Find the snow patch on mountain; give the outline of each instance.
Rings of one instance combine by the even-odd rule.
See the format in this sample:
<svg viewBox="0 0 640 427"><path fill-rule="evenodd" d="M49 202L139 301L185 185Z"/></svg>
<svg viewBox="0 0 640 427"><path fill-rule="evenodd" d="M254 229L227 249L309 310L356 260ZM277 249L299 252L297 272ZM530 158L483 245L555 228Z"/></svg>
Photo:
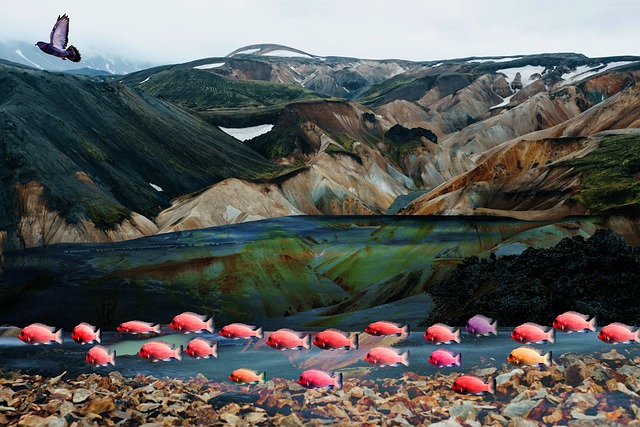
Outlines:
<svg viewBox="0 0 640 427"><path fill-rule="evenodd" d="M222 131L235 138L241 141L245 141L256 137L264 134L272 130L273 126L272 124L264 124L256 126L241 128L231 128L219 127Z"/></svg>

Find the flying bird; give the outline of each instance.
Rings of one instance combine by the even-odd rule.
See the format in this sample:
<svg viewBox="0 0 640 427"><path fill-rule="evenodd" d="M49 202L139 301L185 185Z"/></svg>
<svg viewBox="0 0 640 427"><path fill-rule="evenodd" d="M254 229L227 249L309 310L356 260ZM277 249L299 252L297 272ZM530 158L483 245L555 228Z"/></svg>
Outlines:
<svg viewBox="0 0 640 427"><path fill-rule="evenodd" d="M81 60L81 56L77 48L72 45L67 48L69 25L69 17L65 14L61 16L59 16L50 34L50 42L48 43L41 41L37 42L36 44L44 53L59 57L64 60L68 59L73 62L78 62Z"/></svg>

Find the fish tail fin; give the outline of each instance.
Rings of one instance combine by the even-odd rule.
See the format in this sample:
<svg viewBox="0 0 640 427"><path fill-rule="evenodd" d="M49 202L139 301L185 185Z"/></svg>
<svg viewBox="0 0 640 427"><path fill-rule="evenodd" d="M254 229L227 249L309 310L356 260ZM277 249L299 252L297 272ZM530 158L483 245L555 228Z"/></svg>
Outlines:
<svg viewBox="0 0 640 427"><path fill-rule="evenodd" d="M556 330L555 328L551 328L548 334L548 342L551 343L555 343L556 337Z"/></svg>
<svg viewBox="0 0 640 427"><path fill-rule="evenodd" d="M545 356L545 365L550 367L552 364L552 351L549 351Z"/></svg>
<svg viewBox="0 0 640 427"><path fill-rule="evenodd" d="M263 328L261 327L255 331L256 333L256 337L260 339L262 339L264 337Z"/></svg>
<svg viewBox="0 0 640 427"><path fill-rule="evenodd" d="M81 56L78 50L75 46L71 45L65 50L68 54L67 58L71 61L74 62L80 62L81 58Z"/></svg>
<svg viewBox="0 0 640 427"><path fill-rule="evenodd" d="M410 351L408 350L402 355L401 362L401 363L405 365L405 366L409 366L409 361Z"/></svg>
<svg viewBox="0 0 640 427"><path fill-rule="evenodd" d="M491 332L495 335L497 336L498 334L498 322L496 319L492 325L491 323L492 328Z"/></svg>
<svg viewBox="0 0 640 427"><path fill-rule="evenodd" d="M153 332L158 333L158 335L161 331L161 325L159 324L154 325L156 326L152 326Z"/></svg>
<svg viewBox="0 0 640 427"><path fill-rule="evenodd" d="M115 366L116 351L114 349L111 355L110 361L113 367L114 366Z"/></svg>
<svg viewBox="0 0 640 427"><path fill-rule="evenodd" d="M638 329L634 332L634 339L636 342L640 342L640 328Z"/></svg>
<svg viewBox="0 0 640 427"><path fill-rule="evenodd" d="M310 349L311 345L311 334L308 334L304 337L303 342L303 347L307 349Z"/></svg>
<svg viewBox="0 0 640 427"><path fill-rule="evenodd" d="M495 394L496 390L496 379L494 378L490 380L488 384L488 392L491 394Z"/></svg>
<svg viewBox="0 0 640 427"><path fill-rule="evenodd" d="M588 326L589 324L589 330L596 332L597 323L596 322L596 318L595 316L589 321Z"/></svg>
<svg viewBox="0 0 640 427"><path fill-rule="evenodd" d="M213 317L210 318L210 319L206 321L205 326L206 330L211 333L213 333Z"/></svg>
<svg viewBox="0 0 640 427"><path fill-rule="evenodd" d="M63 343L63 339L62 335L63 329L61 328L55 333L54 338L57 343L61 344Z"/></svg>
<svg viewBox="0 0 640 427"><path fill-rule="evenodd" d="M180 345L180 346L176 348L175 354L175 358L179 361L183 360L182 359L182 357L183 345Z"/></svg>
<svg viewBox="0 0 640 427"><path fill-rule="evenodd" d="M336 377L336 379L334 388L337 389L342 389L343 383L343 374L341 371Z"/></svg>
<svg viewBox="0 0 640 427"><path fill-rule="evenodd" d="M358 350L359 346L359 334L357 333L355 333L353 339L351 343L351 348ZM639 330L640 332L640 329Z"/></svg>
<svg viewBox="0 0 640 427"><path fill-rule="evenodd" d="M459 353L456 357L456 362L454 362L458 365L456 366L461 366L462 360L462 353Z"/></svg>
<svg viewBox="0 0 640 427"><path fill-rule="evenodd" d="M96 337L96 341L99 345L101 342L101 330L98 328L95 335Z"/></svg>
<svg viewBox="0 0 640 427"><path fill-rule="evenodd" d="M218 358L218 343L216 342L211 348L211 355L216 358Z"/></svg>
<svg viewBox="0 0 640 427"><path fill-rule="evenodd" d="M408 324L402 328L403 333L407 335L411 334L410 333L410 325Z"/></svg>
<svg viewBox="0 0 640 427"><path fill-rule="evenodd" d="M265 383L266 381L266 371L263 372L263 373L259 375L259 383Z"/></svg>
<svg viewBox="0 0 640 427"><path fill-rule="evenodd" d="M460 329L458 329L454 334L454 340L456 343L460 343Z"/></svg>

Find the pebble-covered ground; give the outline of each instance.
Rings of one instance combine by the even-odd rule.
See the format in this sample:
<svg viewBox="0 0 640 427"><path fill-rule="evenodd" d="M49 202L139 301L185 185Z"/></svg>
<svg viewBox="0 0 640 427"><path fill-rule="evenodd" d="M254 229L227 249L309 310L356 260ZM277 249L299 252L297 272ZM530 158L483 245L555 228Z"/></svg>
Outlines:
<svg viewBox="0 0 640 427"><path fill-rule="evenodd" d="M354 377L345 378L342 390L306 390L290 380L272 378L264 384L244 386L226 382L213 382L201 375L191 379L159 378L140 375L127 379L115 370L107 375L84 374L69 379L66 374L53 378L2 371L0 378L0 425L64 427L69 426L137 426L154 427L176 425L211 426L293 426L312 425L397 426L431 425L436 426L526 426L545 425L588 426L619 425L640 426L640 357L629 359L614 349L604 354L589 356L567 354L557 358L551 368L518 368L505 364L500 369L492 368L477 369L472 373L497 380L496 395L466 396L452 392L451 385L459 373L420 376L407 371L402 378L371 379Z"/></svg>

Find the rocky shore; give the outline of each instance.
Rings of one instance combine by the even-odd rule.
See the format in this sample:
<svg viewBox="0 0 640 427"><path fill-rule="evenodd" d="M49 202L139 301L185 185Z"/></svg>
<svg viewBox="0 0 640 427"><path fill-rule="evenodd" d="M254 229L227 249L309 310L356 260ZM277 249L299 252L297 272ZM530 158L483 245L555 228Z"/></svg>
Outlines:
<svg viewBox="0 0 640 427"><path fill-rule="evenodd" d="M591 356L568 354L558 357L551 368L518 368L505 364L501 367L475 368L472 373L497 380L496 395L467 396L454 393L450 388L458 373L421 376L407 371L401 378L368 379L357 371L346 372L343 390L305 390L290 379L271 378L266 384L243 386L227 382L213 382L201 375L189 379L161 378L140 375L127 379L115 370L106 375L85 374L70 378L65 373L54 378L11 372L0 372L0 425L65 427L70 426L136 426L155 427L175 425L222 426L257 426L347 425L370 426L477 426L486 425L519 427L542 425L591 426L614 425L640 426L640 357L631 358L622 350Z"/></svg>

